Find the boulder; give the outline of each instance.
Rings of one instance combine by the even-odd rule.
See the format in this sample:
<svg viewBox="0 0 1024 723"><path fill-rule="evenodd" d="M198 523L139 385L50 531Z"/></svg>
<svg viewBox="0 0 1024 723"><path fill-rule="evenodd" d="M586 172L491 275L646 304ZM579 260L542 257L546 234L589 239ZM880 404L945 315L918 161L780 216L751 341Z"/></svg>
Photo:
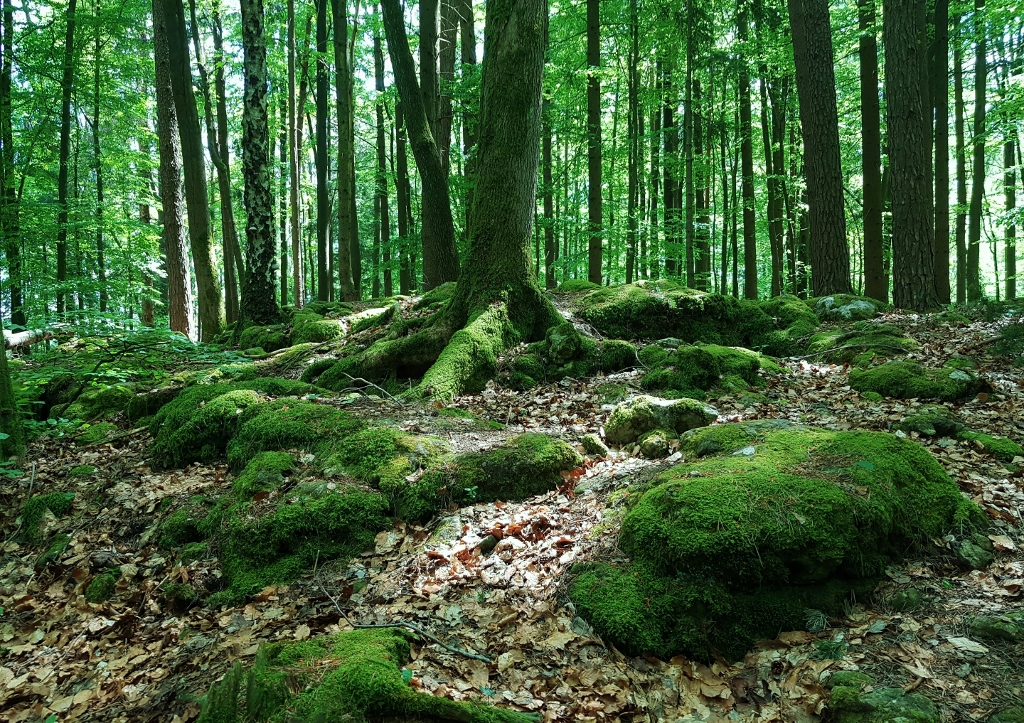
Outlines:
<svg viewBox="0 0 1024 723"><path fill-rule="evenodd" d="M705 403L690 399L666 400L648 396L639 396L618 405L611 413L605 425L605 438L613 444L621 445L636 442L643 434L659 429L670 430L678 434L694 428L708 425L717 419L717 411Z"/></svg>

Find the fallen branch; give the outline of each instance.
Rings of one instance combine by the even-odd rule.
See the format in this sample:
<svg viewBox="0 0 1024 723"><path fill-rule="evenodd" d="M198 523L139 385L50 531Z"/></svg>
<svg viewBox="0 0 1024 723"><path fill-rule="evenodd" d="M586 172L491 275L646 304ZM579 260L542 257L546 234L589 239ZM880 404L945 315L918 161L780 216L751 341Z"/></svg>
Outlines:
<svg viewBox="0 0 1024 723"><path fill-rule="evenodd" d="M317 581L322 591L332 602L338 612L350 626L356 629L391 628L406 628L419 635L432 641L453 653L467 658L481 661L489 664L493 663L493 659L486 656L462 650L453 646L446 644L434 635L411 623L403 621L381 624L359 624L351 621L335 599L318 580Z"/></svg>
<svg viewBox="0 0 1024 723"><path fill-rule="evenodd" d="M5 349L15 349L51 339L55 336L52 331L43 329L33 329L17 332L12 332L4 330Z"/></svg>

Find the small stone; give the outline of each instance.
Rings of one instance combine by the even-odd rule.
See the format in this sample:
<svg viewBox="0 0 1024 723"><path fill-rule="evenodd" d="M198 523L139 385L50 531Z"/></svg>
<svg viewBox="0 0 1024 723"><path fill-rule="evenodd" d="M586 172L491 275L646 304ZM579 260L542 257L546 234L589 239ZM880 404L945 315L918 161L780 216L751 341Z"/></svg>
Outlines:
<svg viewBox="0 0 1024 723"><path fill-rule="evenodd" d="M971 541L979 547L988 552L994 552L994 547L993 542L985 535L976 532L971 534Z"/></svg>
<svg viewBox="0 0 1024 723"><path fill-rule="evenodd" d="M846 687L852 687L860 690L873 684L873 679L868 675L859 671L847 670L841 670L833 673L826 683L826 687L830 689L841 686Z"/></svg>
<svg viewBox="0 0 1024 723"><path fill-rule="evenodd" d="M890 600L890 607L894 610L900 612L907 612L915 609L921 605L922 601L922 594L917 588L910 588L894 595Z"/></svg>
<svg viewBox="0 0 1024 723"><path fill-rule="evenodd" d="M596 434L591 433L584 435L581 439L581 443L587 454L606 457L610 454L608 447L603 442Z"/></svg>
<svg viewBox="0 0 1024 723"><path fill-rule="evenodd" d="M477 546L481 553L485 555L489 553L494 549L498 542L497 536L492 535L488 535L480 541Z"/></svg>
<svg viewBox="0 0 1024 723"><path fill-rule="evenodd" d="M959 561L962 565L972 569L983 569L993 561L993 554L980 547L970 540L963 540L956 546L956 554Z"/></svg>
<svg viewBox="0 0 1024 723"><path fill-rule="evenodd" d="M669 450L668 445L668 435L662 430L656 430L647 433L641 437L639 441L640 451L643 456L649 459L659 459L667 456Z"/></svg>

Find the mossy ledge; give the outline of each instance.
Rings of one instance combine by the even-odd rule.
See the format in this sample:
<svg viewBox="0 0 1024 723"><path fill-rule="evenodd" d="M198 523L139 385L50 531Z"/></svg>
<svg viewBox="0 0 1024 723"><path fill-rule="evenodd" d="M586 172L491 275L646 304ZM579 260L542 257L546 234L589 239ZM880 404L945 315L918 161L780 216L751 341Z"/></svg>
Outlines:
<svg viewBox="0 0 1024 723"><path fill-rule="evenodd" d="M244 720L259 723L283 723L287 721L350 721L354 723L398 716L403 718L457 721L463 723L535 723L539 717L475 702L457 702L416 691L408 682L401 667L410 660L409 634L395 628L381 629L362 629L290 644L273 643L260 649L251 668L247 669L238 664L213 686L203 700L198 723L232 723Z"/></svg>
<svg viewBox="0 0 1024 723"><path fill-rule="evenodd" d="M717 650L733 658L742 656L756 640L803 626L807 607L835 614L851 591L861 596L869 592L884 568L914 544L953 530L960 532L985 523L981 511L965 498L935 459L921 446L891 434L872 432L833 432L765 422L718 425L691 430L682 436L680 448L688 462L663 474L633 505L623 519L619 547L633 559L628 565L587 564L575 567L569 593L579 611L606 640L631 653L652 652L660 657L682 654L707 659Z"/></svg>

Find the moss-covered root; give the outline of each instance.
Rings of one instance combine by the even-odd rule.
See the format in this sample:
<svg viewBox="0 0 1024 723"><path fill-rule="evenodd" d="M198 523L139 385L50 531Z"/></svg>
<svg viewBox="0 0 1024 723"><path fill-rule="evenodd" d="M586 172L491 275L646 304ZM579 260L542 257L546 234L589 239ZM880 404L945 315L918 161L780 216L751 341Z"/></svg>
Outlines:
<svg viewBox="0 0 1024 723"><path fill-rule="evenodd" d="M495 374L499 355L519 339L513 327L505 304L496 304L484 308L471 316L467 324L453 335L433 365L427 371L420 386L421 391L436 399L448 401L461 394L480 391Z"/></svg>
<svg viewBox="0 0 1024 723"><path fill-rule="evenodd" d="M449 720L464 723L534 723L538 717L477 703L461 703L419 692L408 684L401 668L411 658L407 635L395 628L351 631L332 636L283 646L275 644L261 650L248 674L238 665L212 687L204 703L199 723L225 723L244 719L253 721L316 720L357 722L392 716Z"/></svg>

